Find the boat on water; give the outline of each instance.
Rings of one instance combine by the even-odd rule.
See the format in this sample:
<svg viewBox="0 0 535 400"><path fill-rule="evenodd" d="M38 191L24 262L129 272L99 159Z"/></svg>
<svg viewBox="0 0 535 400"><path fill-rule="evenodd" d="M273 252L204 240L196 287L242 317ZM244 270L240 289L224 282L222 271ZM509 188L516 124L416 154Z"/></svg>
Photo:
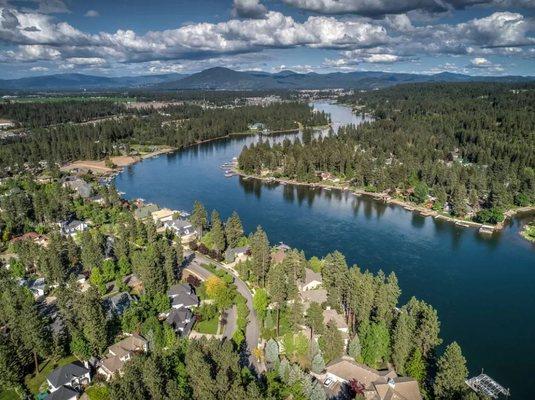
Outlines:
<svg viewBox="0 0 535 400"><path fill-rule="evenodd" d="M469 227L471 226L467 223L460 221L456 221L455 224L456 225L464 227Z"/></svg>
<svg viewBox="0 0 535 400"><path fill-rule="evenodd" d="M331 191L331 188L327 187L322 188L326 191Z"/></svg>

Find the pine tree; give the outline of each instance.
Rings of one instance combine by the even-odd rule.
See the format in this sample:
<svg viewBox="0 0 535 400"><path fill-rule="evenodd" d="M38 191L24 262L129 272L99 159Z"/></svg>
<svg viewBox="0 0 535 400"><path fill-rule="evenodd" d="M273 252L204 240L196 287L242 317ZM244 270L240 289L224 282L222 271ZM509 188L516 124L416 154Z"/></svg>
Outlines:
<svg viewBox="0 0 535 400"><path fill-rule="evenodd" d="M250 240L252 260L251 267L252 265L252 272L257 281L257 283L265 288L267 276L271 262L271 257L269 243L267 236L260 226L258 226L256 232L251 236Z"/></svg>
<svg viewBox="0 0 535 400"><path fill-rule="evenodd" d="M307 326L311 329L311 341L315 334L323 334L325 326L324 325L323 311L320 304L316 303L317 302L312 302L307 310L305 318L305 322Z"/></svg>
<svg viewBox="0 0 535 400"><path fill-rule="evenodd" d="M218 211L214 210L211 216L211 232L213 244L213 248L219 255L225 248L226 241L225 238L225 234L221 220Z"/></svg>
<svg viewBox="0 0 535 400"><path fill-rule="evenodd" d="M322 270L323 285L327 292L328 305L340 311L345 302L345 294L347 291L347 281L348 267L344 256L340 252L336 251L327 255L324 260L324 264Z"/></svg>
<svg viewBox="0 0 535 400"><path fill-rule="evenodd" d="M442 400L452 400L460 398L465 388L465 383L468 373L466 362L460 347L456 342L452 342L446 349L443 355L437 360L437 372L433 387L436 398Z"/></svg>
<svg viewBox="0 0 535 400"><path fill-rule="evenodd" d="M207 217L207 213L203 205L199 201L195 201L193 211L190 217L191 222L196 229L200 230L202 236L203 229L206 229L208 221Z"/></svg>
<svg viewBox="0 0 535 400"><path fill-rule="evenodd" d="M316 354L312 360L311 366L311 370L315 373L319 374L323 372L325 369L325 363L321 354L319 353L317 354Z"/></svg>
<svg viewBox="0 0 535 400"><path fill-rule="evenodd" d="M239 241L244 234L244 230L240 219L237 213L234 211L231 215L226 222L225 227L225 233L227 240L229 248L234 248L238 246Z"/></svg>
<svg viewBox="0 0 535 400"><path fill-rule="evenodd" d="M367 325L361 334L362 340L362 357L365 364L375 368L382 362L388 360L389 354L390 338L388 330L383 323L372 323Z"/></svg>
<svg viewBox="0 0 535 400"><path fill-rule="evenodd" d="M279 360L279 347L277 343L274 339L269 339L267 343L266 342L265 353L265 357L267 362L272 364L276 364Z"/></svg>
<svg viewBox="0 0 535 400"><path fill-rule="evenodd" d="M426 377L427 372L426 371L426 365L421 353L419 349L415 348L406 363L405 368L403 373L415 379L420 383L423 383Z"/></svg>
<svg viewBox="0 0 535 400"><path fill-rule="evenodd" d="M174 247L167 244L166 243L164 251L164 267L166 278L167 287L171 286L176 283L177 277L176 271L177 263L177 258L176 251Z"/></svg>
<svg viewBox="0 0 535 400"><path fill-rule="evenodd" d="M348 350L348 355L357 361L361 358L361 352L362 350L360 341L359 337L357 333L355 333L355 334L349 343Z"/></svg>
<svg viewBox="0 0 535 400"><path fill-rule="evenodd" d="M413 322L407 312L402 310L396 322L392 338L393 343L392 348L392 360L397 372L403 375L405 372L405 366L411 351L414 346L413 341Z"/></svg>
<svg viewBox="0 0 535 400"><path fill-rule="evenodd" d="M326 362L330 362L342 356L344 352L344 342L341 333L336 326L332 320L327 325L324 334L320 337L319 342L320 348Z"/></svg>

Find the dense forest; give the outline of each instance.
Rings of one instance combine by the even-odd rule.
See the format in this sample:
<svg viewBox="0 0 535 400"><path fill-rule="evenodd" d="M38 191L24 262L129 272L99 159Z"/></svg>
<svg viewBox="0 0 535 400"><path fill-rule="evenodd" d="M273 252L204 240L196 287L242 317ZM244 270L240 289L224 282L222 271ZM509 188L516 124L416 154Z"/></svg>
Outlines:
<svg viewBox="0 0 535 400"><path fill-rule="evenodd" d="M109 100L92 100L89 98L81 98L75 101L47 102L0 102L0 117L15 121L21 125L27 127L42 127L54 124L70 122L77 123L86 121L91 119L109 116L118 114L126 110L122 104Z"/></svg>
<svg viewBox="0 0 535 400"><path fill-rule="evenodd" d="M32 129L29 137L13 139L4 143L0 148L0 168L19 166L26 162L35 164L43 160L54 164L77 159L100 159L128 151L128 144L152 144L167 145L179 148L201 141L225 136L231 133L247 131L249 123L262 122L271 130L298 128L298 121L304 125L324 125L329 119L324 113L314 113L308 104L291 102L266 106L247 106L236 108L204 108L194 105L172 105L158 111L151 108L131 111L132 115L107 120L94 124L62 124L52 127L43 127ZM107 102L97 102L88 104L100 104L92 111L80 111L80 104L73 108L63 101L34 106L23 103L15 103L11 112L15 115L32 110L40 110L40 106L51 109L50 115L59 115L68 120L75 120L98 110L112 113L116 107ZM31 125L40 124L42 112L38 111L26 117L26 122Z"/></svg>
<svg viewBox="0 0 535 400"><path fill-rule="evenodd" d="M501 210L514 206L525 206L535 203L535 88L531 85L522 86L491 84L423 84L400 86L383 90L355 94L341 100L352 105L360 112L375 115L375 122L340 128L337 136L331 135L313 140L309 137L300 142L271 145L265 142L244 149L239 160L241 169L249 173L259 173L266 169L278 176L310 182L319 181L319 172L328 172L354 186L372 191L390 191L418 203L430 203L439 211L446 210L457 216L476 213L481 210L488 210L477 216L482 222L495 222L501 218Z"/></svg>

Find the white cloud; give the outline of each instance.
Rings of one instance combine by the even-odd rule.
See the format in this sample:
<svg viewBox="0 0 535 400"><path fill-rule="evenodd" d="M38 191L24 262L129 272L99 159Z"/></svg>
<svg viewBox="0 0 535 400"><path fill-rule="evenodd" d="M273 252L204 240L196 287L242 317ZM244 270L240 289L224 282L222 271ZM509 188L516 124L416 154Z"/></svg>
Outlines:
<svg viewBox="0 0 535 400"><path fill-rule="evenodd" d="M90 17L94 18L95 17L99 17L100 15L98 11L94 10L89 10L83 15L86 17Z"/></svg>
<svg viewBox="0 0 535 400"><path fill-rule="evenodd" d="M106 64L107 62L105 59L97 57L70 57L72 58L67 58L66 61L71 64L78 66L102 66Z"/></svg>
<svg viewBox="0 0 535 400"><path fill-rule="evenodd" d="M478 68L485 68L493 64L485 58L481 57L477 57L471 60L471 65Z"/></svg>
<svg viewBox="0 0 535 400"><path fill-rule="evenodd" d="M35 66L30 68L30 71L35 72L45 72L49 70L49 68L41 66Z"/></svg>
<svg viewBox="0 0 535 400"><path fill-rule="evenodd" d="M265 17L268 11L264 5L260 3L260 0L234 0L233 3L232 15L235 17L250 18L256 19Z"/></svg>

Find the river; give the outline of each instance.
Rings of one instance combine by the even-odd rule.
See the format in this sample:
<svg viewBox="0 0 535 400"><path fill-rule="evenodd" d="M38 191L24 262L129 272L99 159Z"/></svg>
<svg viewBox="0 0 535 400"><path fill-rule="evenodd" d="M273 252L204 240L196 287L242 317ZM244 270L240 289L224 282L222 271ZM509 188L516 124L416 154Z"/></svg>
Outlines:
<svg viewBox="0 0 535 400"><path fill-rule="evenodd" d="M490 237L483 237L475 230L416 215L398 206L387 205L366 197L356 197L348 193L288 185L271 184L236 177L227 179L219 166L237 156L244 146L256 141L256 137L248 136L219 140L192 147L176 153L159 156L129 167L115 178L116 189L125 193L126 198L142 198L166 207L190 210L195 200L200 200L208 210L217 209L225 220L235 209L239 214L246 230L251 231L262 224L272 243L282 242L304 250L308 257L313 255L322 256L337 249L346 255L348 262L373 271L396 272L403 292L402 302L415 295L437 308L442 325L441 330L445 342L457 341L462 347L472 375L483 370L511 391L513 399L529 399L534 390L530 388L531 371L535 370L535 321L530 317L535 309L535 246L522 239L518 233L522 223L521 218L514 218L503 231ZM349 108L327 102L316 102L314 108L331 113L335 129L339 124L358 123L362 120L351 113ZM283 134L274 140L296 137Z"/></svg>

